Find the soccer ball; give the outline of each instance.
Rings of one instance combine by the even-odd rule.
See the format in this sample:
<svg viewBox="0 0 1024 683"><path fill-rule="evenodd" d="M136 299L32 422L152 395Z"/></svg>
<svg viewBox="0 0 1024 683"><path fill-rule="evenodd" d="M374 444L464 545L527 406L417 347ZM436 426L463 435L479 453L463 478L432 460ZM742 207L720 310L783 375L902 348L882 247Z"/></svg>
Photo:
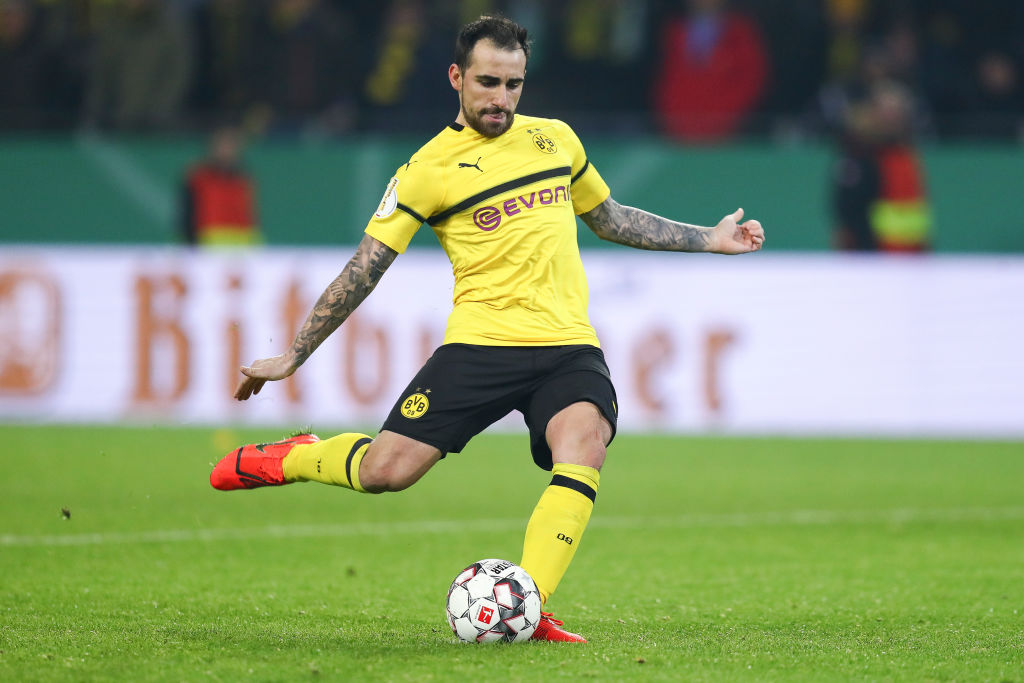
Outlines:
<svg viewBox="0 0 1024 683"><path fill-rule="evenodd" d="M447 619L455 635L464 642L488 642L500 640L518 642L530 639L541 618L541 598L533 580L525 570L510 561L495 559L484 559L470 565L459 574L452 583L447 596Z"/></svg>

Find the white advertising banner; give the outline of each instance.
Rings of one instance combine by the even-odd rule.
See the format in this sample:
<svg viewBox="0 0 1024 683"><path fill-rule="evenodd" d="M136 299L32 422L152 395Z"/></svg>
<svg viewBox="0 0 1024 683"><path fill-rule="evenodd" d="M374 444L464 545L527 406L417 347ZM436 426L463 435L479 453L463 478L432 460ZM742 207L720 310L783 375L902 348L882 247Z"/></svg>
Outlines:
<svg viewBox="0 0 1024 683"><path fill-rule="evenodd" d="M1024 437L1024 257L886 257L763 253L739 257L653 253L615 249L583 254L591 288L590 313L608 358L621 406L620 429L728 433ZM245 404L232 400L239 364L284 351L315 300L351 255L351 249L267 250L215 253L177 249L4 247L0 254L0 421L113 422L343 426L378 426L421 364L441 340L452 293L450 266L441 252L413 252L400 256L369 299L290 380L271 384ZM500 426L519 429L522 421L513 415Z"/></svg>

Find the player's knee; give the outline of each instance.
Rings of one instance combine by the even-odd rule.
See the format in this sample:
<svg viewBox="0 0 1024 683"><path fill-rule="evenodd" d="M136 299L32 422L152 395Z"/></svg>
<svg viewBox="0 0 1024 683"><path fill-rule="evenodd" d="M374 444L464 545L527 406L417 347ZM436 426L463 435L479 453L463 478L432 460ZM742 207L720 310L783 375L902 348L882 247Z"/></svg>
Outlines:
<svg viewBox="0 0 1024 683"><path fill-rule="evenodd" d="M410 487L420 478L421 473L407 465L399 453L389 452L367 453L360 466L359 476L361 486L370 493L396 492Z"/></svg>
<svg viewBox="0 0 1024 683"><path fill-rule="evenodd" d="M602 438L582 436L580 438L562 442L552 447L552 454L553 462L588 466L600 470L605 460L607 450Z"/></svg>
<svg viewBox="0 0 1024 683"><path fill-rule="evenodd" d="M592 404L577 404L559 413L549 424L546 436L552 451L553 462L583 465L600 470L606 455L606 446L611 437L611 427Z"/></svg>
<svg viewBox="0 0 1024 683"><path fill-rule="evenodd" d="M606 454L606 447L603 442L596 440L592 440L580 446L578 459L574 464L584 465L595 469L600 470L605 460Z"/></svg>

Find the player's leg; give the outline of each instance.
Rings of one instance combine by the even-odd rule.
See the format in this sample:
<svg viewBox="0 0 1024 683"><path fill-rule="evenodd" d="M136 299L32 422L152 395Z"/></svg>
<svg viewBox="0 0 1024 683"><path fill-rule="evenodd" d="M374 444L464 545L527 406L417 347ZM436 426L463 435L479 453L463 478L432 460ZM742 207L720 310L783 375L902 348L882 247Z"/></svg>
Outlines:
<svg viewBox="0 0 1024 683"><path fill-rule="evenodd" d="M246 445L224 456L211 473L211 484L222 491L282 485L296 482L315 481L370 493L401 490L412 485L441 458L441 452L435 447L389 431L383 431L375 439L361 433L344 433L323 441L311 434L301 434L275 443Z"/></svg>
<svg viewBox="0 0 1024 683"><path fill-rule="evenodd" d="M296 482L313 481L340 486L362 492L381 492L406 488L417 480L451 448L444 439L457 425L437 423L438 410L431 410L430 387L442 382L451 373L446 371L444 355L440 349L426 363L394 406L377 439L361 433L344 433L323 441L314 435L305 434L271 444L257 444L245 446L223 457L211 473L210 482L216 489L231 490L283 485Z"/></svg>
<svg viewBox="0 0 1024 683"><path fill-rule="evenodd" d="M557 413L548 423L545 434L552 456L552 478L535 508L527 527L521 566L534 578L544 603L553 593L572 560L591 515L600 482L600 468L604 463L606 448L612 437L613 429L594 403L585 401L571 404Z"/></svg>
<svg viewBox="0 0 1024 683"><path fill-rule="evenodd" d="M441 457L441 452L435 447L385 429L374 439L361 434L350 433L339 435L327 440L295 446L282 462L285 481L312 481L341 486L362 492L377 493L403 490L418 481Z"/></svg>
<svg viewBox="0 0 1024 683"><path fill-rule="evenodd" d="M521 565L534 579L544 603L554 591L571 562L590 518L599 485L599 470L604 461L606 447L613 435L612 427L592 402L577 402L559 411L548 423L545 436L552 453L552 478L537 504L527 526ZM542 612L542 619L531 638L539 640L566 642L586 642L585 637L562 628L563 624L548 612Z"/></svg>
<svg viewBox="0 0 1024 683"><path fill-rule="evenodd" d="M531 432L531 447L535 462L543 468L552 470L552 477L536 506L527 526L521 565L533 577L545 603L556 589L574 556L590 517L596 497L607 446L614 436L617 407L615 393L602 353L594 347L570 347L558 353L557 365L545 382L535 391L524 413ZM546 613L534 635L534 639L578 642L586 642L581 636L565 631L559 622Z"/></svg>
<svg viewBox="0 0 1024 683"><path fill-rule="evenodd" d="M383 430L370 446L361 466L359 473L361 484L368 492L375 493L404 490L415 483L441 459L441 451L435 447L394 432Z"/></svg>
<svg viewBox="0 0 1024 683"><path fill-rule="evenodd" d="M410 486L448 452L459 452L471 437L512 410L526 390L516 388L528 379L517 379L516 372L521 364L515 358L496 361L491 348L463 345L445 345L437 349L396 401L376 439L361 433L345 433L323 441L312 435L302 435L276 443L245 446L225 456L211 474L211 484L217 489L228 490L285 484L302 481L316 481L366 492L398 491Z"/></svg>

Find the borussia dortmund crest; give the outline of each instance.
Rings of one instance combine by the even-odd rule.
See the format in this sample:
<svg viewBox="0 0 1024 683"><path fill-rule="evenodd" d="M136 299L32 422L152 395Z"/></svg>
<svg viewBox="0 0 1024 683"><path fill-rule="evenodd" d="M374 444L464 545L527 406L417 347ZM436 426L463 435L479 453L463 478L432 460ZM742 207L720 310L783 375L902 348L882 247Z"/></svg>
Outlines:
<svg viewBox="0 0 1024 683"><path fill-rule="evenodd" d="M424 393L414 393L407 397L402 403L400 411L403 416L409 419L416 419L423 416L429 408L429 400Z"/></svg>
<svg viewBox="0 0 1024 683"><path fill-rule="evenodd" d="M557 153L557 145L552 138L542 133L538 133L533 136L532 141L539 151L549 154Z"/></svg>

